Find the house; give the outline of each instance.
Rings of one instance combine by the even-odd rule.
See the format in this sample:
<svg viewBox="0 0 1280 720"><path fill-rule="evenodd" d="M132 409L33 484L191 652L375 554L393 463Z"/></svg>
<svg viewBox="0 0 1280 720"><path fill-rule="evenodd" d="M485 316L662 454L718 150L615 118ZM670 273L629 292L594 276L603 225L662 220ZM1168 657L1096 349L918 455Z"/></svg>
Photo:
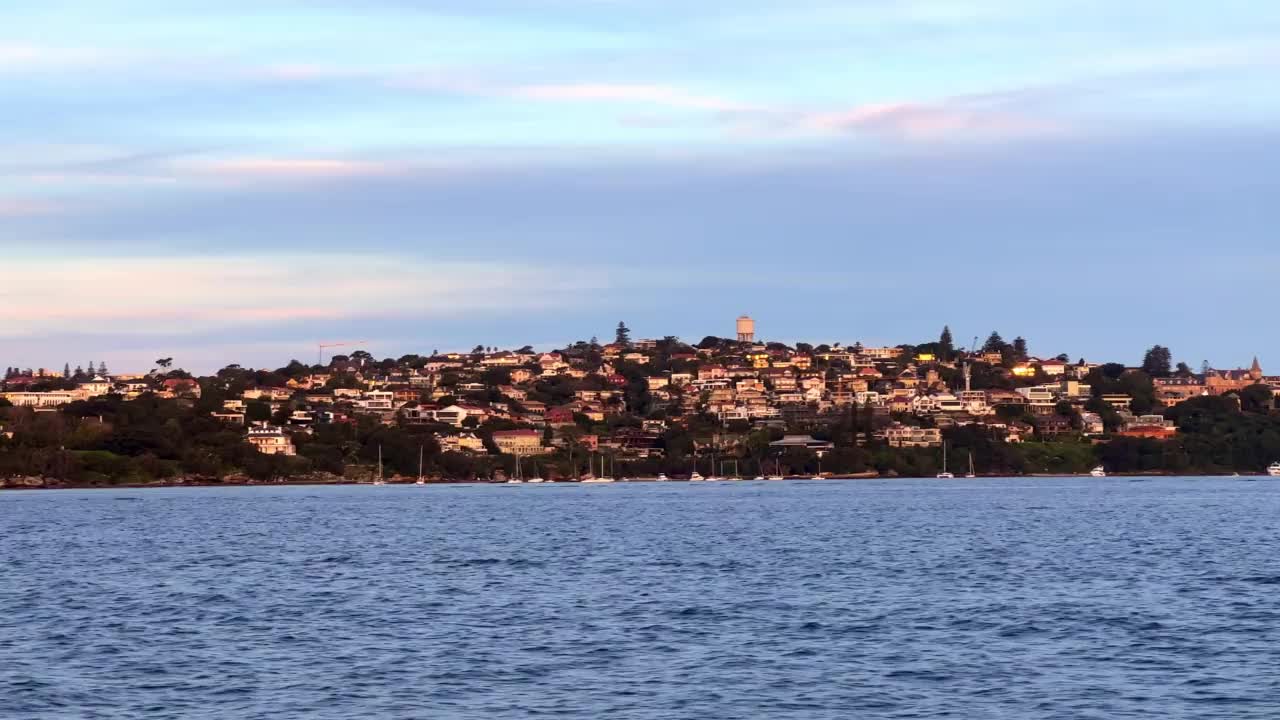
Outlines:
<svg viewBox="0 0 1280 720"><path fill-rule="evenodd" d="M211 413L211 417L221 422L229 424L244 426L246 417L243 412L226 411L224 412L215 412Z"/></svg>
<svg viewBox="0 0 1280 720"><path fill-rule="evenodd" d="M451 452L483 453L486 449L482 439L471 433L463 433L456 435L434 435L443 452Z"/></svg>
<svg viewBox="0 0 1280 720"><path fill-rule="evenodd" d="M87 397L96 397L107 394L112 390L112 382L98 374L90 380L78 384L77 389Z"/></svg>
<svg viewBox="0 0 1280 720"><path fill-rule="evenodd" d="M562 406L547 410L544 415L546 423L554 427L569 425L575 424L574 413L571 407Z"/></svg>
<svg viewBox="0 0 1280 720"><path fill-rule="evenodd" d="M258 424L249 428L246 440L256 448L258 452L263 454L292 456L296 455L296 450L289 436L285 434L282 428L263 424Z"/></svg>
<svg viewBox="0 0 1280 720"><path fill-rule="evenodd" d="M548 450L542 444L542 433L536 430L528 429L497 431L493 433L493 441L501 453L521 456L542 454Z"/></svg>
<svg viewBox="0 0 1280 720"><path fill-rule="evenodd" d="M797 448L818 451L826 451L831 450L834 446L832 442L819 440L807 435L786 435L780 440L771 442L769 447L783 449L795 449Z"/></svg>
<svg viewBox="0 0 1280 720"><path fill-rule="evenodd" d="M1056 414L1037 417L1035 423L1036 433L1043 439L1051 439L1076 432L1070 417Z"/></svg>
<svg viewBox="0 0 1280 720"><path fill-rule="evenodd" d="M1156 393L1156 400L1167 406L1173 406L1190 399L1208 394L1208 390L1204 380L1198 377L1191 376L1189 377L1178 377L1154 378L1153 383Z"/></svg>
<svg viewBox="0 0 1280 720"><path fill-rule="evenodd" d="M176 397L188 397L199 398L201 395L201 388L195 380L189 379L171 378L163 381L162 386L163 390L171 393ZM292 392L282 388L282 390L286 393L285 398L292 396Z"/></svg>
<svg viewBox="0 0 1280 720"><path fill-rule="evenodd" d="M908 426L899 423L895 423L884 430L884 436L890 447L900 448L921 447L940 447L942 443L941 431L937 428L927 428Z"/></svg>

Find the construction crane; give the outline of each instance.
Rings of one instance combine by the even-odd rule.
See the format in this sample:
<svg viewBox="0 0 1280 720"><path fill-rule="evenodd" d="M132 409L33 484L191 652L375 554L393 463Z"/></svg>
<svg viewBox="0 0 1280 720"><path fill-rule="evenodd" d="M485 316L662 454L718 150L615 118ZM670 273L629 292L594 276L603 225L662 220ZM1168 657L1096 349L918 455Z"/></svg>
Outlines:
<svg viewBox="0 0 1280 720"><path fill-rule="evenodd" d="M326 349L340 347L350 347L366 345L369 341L356 341L352 342L326 343L317 343L318 350L317 355L318 360L317 365L323 366L323 354Z"/></svg>

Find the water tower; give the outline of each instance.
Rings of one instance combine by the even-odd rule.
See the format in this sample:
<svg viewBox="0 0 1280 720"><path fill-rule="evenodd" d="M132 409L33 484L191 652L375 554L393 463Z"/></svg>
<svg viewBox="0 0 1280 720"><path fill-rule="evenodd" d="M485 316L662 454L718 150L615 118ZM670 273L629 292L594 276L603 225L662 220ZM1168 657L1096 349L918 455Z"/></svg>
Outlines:
<svg viewBox="0 0 1280 720"><path fill-rule="evenodd" d="M753 343L755 340L755 321L748 316L744 315L737 318L736 325L737 340L740 342Z"/></svg>

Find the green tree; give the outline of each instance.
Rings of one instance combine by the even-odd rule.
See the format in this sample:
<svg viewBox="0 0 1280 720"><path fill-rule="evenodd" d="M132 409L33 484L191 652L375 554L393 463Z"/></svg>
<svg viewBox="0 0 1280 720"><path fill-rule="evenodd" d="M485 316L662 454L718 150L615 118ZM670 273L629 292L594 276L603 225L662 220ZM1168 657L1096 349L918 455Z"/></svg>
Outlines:
<svg viewBox="0 0 1280 720"><path fill-rule="evenodd" d="M1166 347L1159 345L1155 345L1146 352L1142 365L1142 371L1151 377L1166 377L1171 374L1172 363L1170 350Z"/></svg>
<svg viewBox="0 0 1280 720"><path fill-rule="evenodd" d="M948 359L954 354L954 345L952 333L949 326L944 325L938 344L939 349L943 358Z"/></svg>
<svg viewBox="0 0 1280 720"><path fill-rule="evenodd" d="M1240 402L1241 408L1244 412L1261 413L1267 413L1271 411L1273 404L1273 391L1268 385L1256 384L1245 388L1240 393Z"/></svg>
<svg viewBox="0 0 1280 720"><path fill-rule="evenodd" d="M1028 348L1026 340L1020 336L1016 337L1012 345L1012 352L1015 360L1020 362L1026 360L1029 356Z"/></svg>
<svg viewBox="0 0 1280 720"><path fill-rule="evenodd" d="M1002 352L1006 351L1007 345L997 331L993 331L983 345L983 352L991 353Z"/></svg>
<svg viewBox="0 0 1280 720"><path fill-rule="evenodd" d="M630 346L631 342L629 329L624 322L619 321L615 335L615 343L625 346Z"/></svg>

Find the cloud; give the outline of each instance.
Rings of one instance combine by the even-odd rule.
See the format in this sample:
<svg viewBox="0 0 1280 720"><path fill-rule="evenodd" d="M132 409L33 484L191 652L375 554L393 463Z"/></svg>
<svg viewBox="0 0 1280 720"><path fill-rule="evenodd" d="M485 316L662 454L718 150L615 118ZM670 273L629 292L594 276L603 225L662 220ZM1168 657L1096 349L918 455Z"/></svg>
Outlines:
<svg viewBox="0 0 1280 720"><path fill-rule="evenodd" d="M666 85L632 84L587 83L583 84L535 85L516 87L510 93L516 97L537 100L579 102L595 101L650 104L681 108L722 111L745 110L750 106L714 96L693 93L680 88Z"/></svg>
<svg viewBox="0 0 1280 720"><path fill-rule="evenodd" d="M131 55L116 51L97 48L73 48L28 44L12 44L0 43L0 73L11 72L24 72L32 70L62 70L74 68L97 67L127 60Z"/></svg>
<svg viewBox="0 0 1280 720"><path fill-rule="evenodd" d="M9 278L0 290L0 300L8 317L0 334L11 339L83 332L176 336L227 328L279 325L289 323L395 317L465 317L471 313L493 313L533 307L550 307L569 300L555 291L555 274L545 267L497 262L427 262L389 255L335 254L286 254L268 252L211 257L76 257L65 261L17 256L5 260ZM587 288L601 286L587 279Z"/></svg>
<svg viewBox="0 0 1280 720"><path fill-rule="evenodd" d="M384 175L395 172L396 166L388 163L369 161L322 158L288 157L243 157L227 159L202 160L180 163L177 167L202 175L238 179L326 179Z"/></svg>
<svg viewBox="0 0 1280 720"><path fill-rule="evenodd" d="M60 205L46 201L25 199L8 199L0 197L0 218L7 217L17 217L54 214L62 209Z"/></svg>
<svg viewBox="0 0 1280 720"><path fill-rule="evenodd" d="M916 142L948 140L1013 140L1065 134L1068 128L1060 122L969 102L964 99L954 99L933 103L904 102L872 103L842 109L798 109L780 108L725 112L719 115L718 121L736 135L751 137L815 137L849 135L867 135Z"/></svg>

